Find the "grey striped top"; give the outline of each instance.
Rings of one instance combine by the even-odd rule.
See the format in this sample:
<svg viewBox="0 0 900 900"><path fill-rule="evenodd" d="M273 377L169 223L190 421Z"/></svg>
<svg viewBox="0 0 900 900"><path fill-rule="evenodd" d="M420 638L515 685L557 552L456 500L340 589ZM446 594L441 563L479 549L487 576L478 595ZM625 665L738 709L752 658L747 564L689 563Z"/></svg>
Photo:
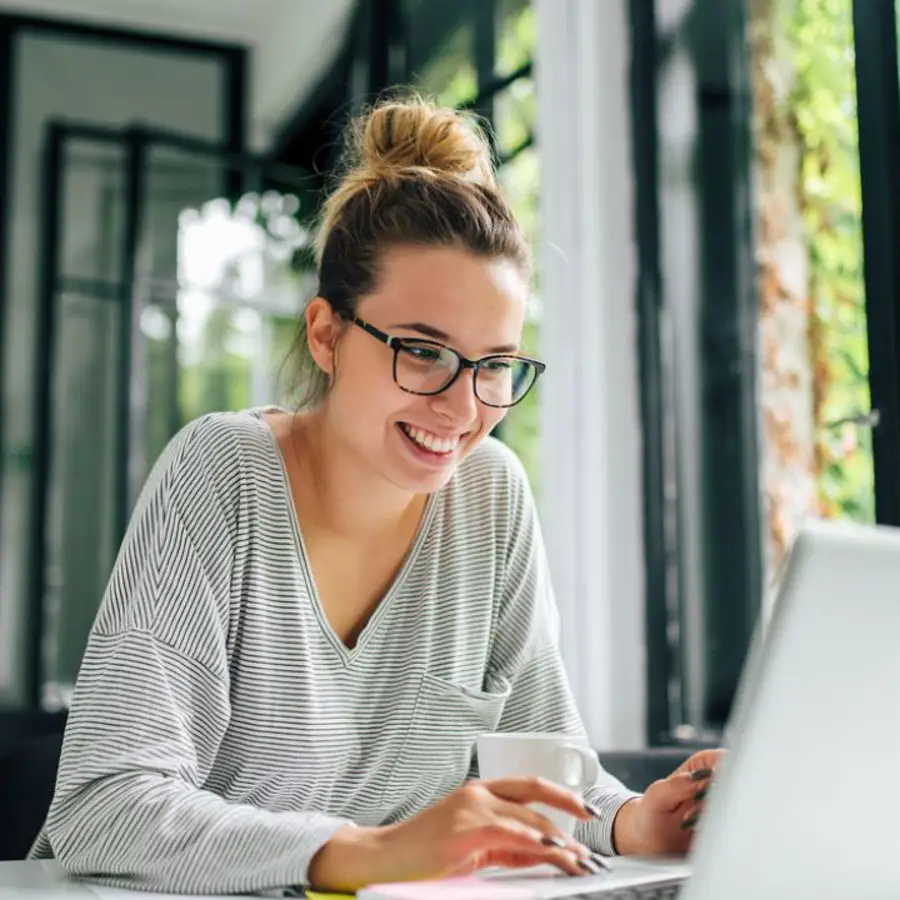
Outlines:
<svg viewBox="0 0 900 900"><path fill-rule="evenodd" d="M317 600L280 451L261 410L209 415L185 427L162 454L141 494L92 631L74 694L54 799L32 857L55 856L68 872L112 885L193 893L276 892L304 884L309 860L340 826L393 823L423 809L476 773L471 751L477 734L496 730L582 733L556 644L557 616L531 493L518 459L499 442L488 438L466 458L446 486L430 498L417 536L398 575L351 650L332 631ZM610 854L613 815L632 794L606 775L589 795L606 813L579 836L594 848Z"/></svg>

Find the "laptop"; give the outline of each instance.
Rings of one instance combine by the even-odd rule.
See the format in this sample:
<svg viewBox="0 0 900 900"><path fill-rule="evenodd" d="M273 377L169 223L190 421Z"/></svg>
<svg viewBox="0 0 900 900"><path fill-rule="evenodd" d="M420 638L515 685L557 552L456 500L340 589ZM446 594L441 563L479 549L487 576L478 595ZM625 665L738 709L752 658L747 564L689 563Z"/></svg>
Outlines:
<svg viewBox="0 0 900 900"><path fill-rule="evenodd" d="M728 730L729 752L718 773L689 859L622 857L611 859L612 872L578 878L539 872L508 872L447 881L373 887L359 893L360 900L417 900L422 897L456 900L547 900L558 897L607 898L671 898L682 900L753 900L788 897L792 900L896 900L900 895L900 530L826 522L809 524L795 540L783 570L769 618L761 620L743 672Z"/></svg>

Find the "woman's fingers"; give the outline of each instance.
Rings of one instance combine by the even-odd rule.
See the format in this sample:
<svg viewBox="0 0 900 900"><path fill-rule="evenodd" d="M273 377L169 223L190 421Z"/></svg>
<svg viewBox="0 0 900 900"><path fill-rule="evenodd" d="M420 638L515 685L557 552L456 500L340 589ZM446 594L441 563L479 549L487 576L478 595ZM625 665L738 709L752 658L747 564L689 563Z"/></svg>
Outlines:
<svg viewBox="0 0 900 900"><path fill-rule="evenodd" d="M513 777L481 782L496 798L519 804L525 804L539 802L570 814L579 819L589 819L591 814L585 807L583 799L572 791L541 778L533 777Z"/></svg>
<svg viewBox="0 0 900 900"><path fill-rule="evenodd" d="M496 812L505 818L513 819L542 834L541 844L545 847L567 852L583 871L594 871L590 866L599 864L592 859L592 853L587 847L568 836L545 816L525 805L496 799Z"/></svg>
<svg viewBox="0 0 900 900"><path fill-rule="evenodd" d="M693 829L697 824L705 808L707 795L711 785L710 785L698 791L694 795L692 804L690 808L683 818L680 826L682 830L688 831Z"/></svg>
<svg viewBox="0 0 900 900"><path fill-rule="evenodd" d="M684 773L670 776L655 782L648 787L645 793L645 799L655 810L665 813L672 813L676 811L683 805L691 802L698 791L705 786L705 782L697 782L693 780L690 774Z"/></svg>
<svg viewBox="0 0 900 900"><path fill-rule="evenodd" d="M552 840L561 842L561 846L570 848L575 852L584 855L589 854L587 848L571 839L546 816L526 805L504 800L497 798L496 803L497 812L502 816L515 819L542 834L545 840Z"/></svg>
<svg viewBox="0 0 900 900"><path fill-rule="evenodd" d="M571 875L585 874L586 869L579 863L580 857L569 848L559 846L539 831L510 818L500 818L470 833L471 840L478 848L479 866L490 865L507 865L506 859L516 858L518 865L528 859L527 865L549 864Z"/></svg>

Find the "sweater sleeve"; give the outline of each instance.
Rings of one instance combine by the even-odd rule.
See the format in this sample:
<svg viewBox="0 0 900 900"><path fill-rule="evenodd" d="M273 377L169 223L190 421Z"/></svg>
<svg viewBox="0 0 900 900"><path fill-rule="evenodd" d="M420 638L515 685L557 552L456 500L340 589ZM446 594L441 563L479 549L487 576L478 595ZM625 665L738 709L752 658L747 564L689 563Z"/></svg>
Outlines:
<svg viewBox="0 0 900 900"><path fill-rule="evenodd" d="M574 700L559 650L559 617L550 580L548 563L534 503L526 476L515 460L512 464L510 530L504 588L496 625L491 664L492 671L510 680L512 688L499 725L498 731L560 733L583 737L585 730ZM612 827L616 814L625 802L638 796L602 769L597 782L585 792L585 797L601 810L601 818L577 825L576 837L592 849L607 855L613 855Z"/></svg>
<svg viewBox="0 0 900 900"><path fill-rule="evenodd" d="M204 786L229 723L229 650L237 613L231 607L231 584L239 543L235 538L240 509L238 448L228 446L228 432L201 421L180 433L168 447L145 488L127 532L83 658L66 731L56 789L39 847L44 843L68 873L117 886L182 893L241 893L287 889L305 883L310 859L338 828L351 823L313 811L275 812L227 801Z"/></svg>

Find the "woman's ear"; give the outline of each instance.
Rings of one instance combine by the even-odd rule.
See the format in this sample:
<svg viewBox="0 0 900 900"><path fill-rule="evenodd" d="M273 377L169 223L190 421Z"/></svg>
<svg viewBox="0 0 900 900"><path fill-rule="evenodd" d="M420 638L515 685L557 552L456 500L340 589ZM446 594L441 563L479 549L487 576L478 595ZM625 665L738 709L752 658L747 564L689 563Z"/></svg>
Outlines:
<svg viewBox="0 0 900 900"><path fill-rule="evenodd" d="M333 376L335 369L335 356L338 339L343 329L344 322L327 301L320 297L316 297L307 306L305 313L307 329L307 339L311 355L320 369L329 376Z"/></svg>

